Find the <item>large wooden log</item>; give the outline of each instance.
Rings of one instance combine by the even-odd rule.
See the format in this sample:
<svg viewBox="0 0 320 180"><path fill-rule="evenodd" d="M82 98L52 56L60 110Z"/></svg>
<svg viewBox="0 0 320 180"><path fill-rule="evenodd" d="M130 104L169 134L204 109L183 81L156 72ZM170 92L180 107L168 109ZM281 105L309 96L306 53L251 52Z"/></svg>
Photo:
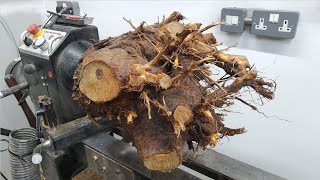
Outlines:
<svg viewBox="0 0 320 180"><path fill-rule="evenodd" d="M148 26L143 22L137 27L125 19L134 30L116 37L111 37L97 43L85 53L75 73L74 78L73 98L78 102L92 119L96 117L105 117L118 123L128 135L137 149L139 157L144 166L152 170L167 172L172 170L182 163L181 145L185 142L197 141L198 145L204 147L208 145L215 146L221 137L244 133L245 128L233 129L224 126L223 120L224 114L218 112L224 110L233 104L233 100L239 100L254 109L255 107L240 98L242 87L249 87L262 96L269 99L273 99L273 83L268 82L259 77L257 71L252 69L246 57L228 54L225 53L217 48L220 44L211 33L203 33L210 28L220 24L215 22L201 29L201 23L185 24L180 21L184 18L179 12L175 12L162 21ZM225 74L222 78L218 78L217 74L213 74L208 64L221 69Z"/></svg>

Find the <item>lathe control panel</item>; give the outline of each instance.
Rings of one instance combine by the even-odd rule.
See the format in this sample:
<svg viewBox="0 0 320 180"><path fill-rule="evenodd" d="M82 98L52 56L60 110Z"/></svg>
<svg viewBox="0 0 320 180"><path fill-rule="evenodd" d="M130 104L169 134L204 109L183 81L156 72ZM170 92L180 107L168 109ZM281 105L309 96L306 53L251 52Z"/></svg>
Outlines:
<svg viewBox="0 0 320 180"><path fill-rule="evenodd" d="M22 33L21 38L21 44L18 49L22 52L32 55L40 57L45 59L49 59L49 57L52 53L61 43L65 38L67 34L66 32L59 31L47 29L43 29L34 24L31 24L28 29Z"/></svg>

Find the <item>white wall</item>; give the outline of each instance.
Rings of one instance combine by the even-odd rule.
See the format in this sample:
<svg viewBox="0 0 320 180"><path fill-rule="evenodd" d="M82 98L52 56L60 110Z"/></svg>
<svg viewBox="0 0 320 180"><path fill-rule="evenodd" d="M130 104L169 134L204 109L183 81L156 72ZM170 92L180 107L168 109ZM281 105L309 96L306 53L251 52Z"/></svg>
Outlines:
<svg viewBox="0 0 320 180"><path fill-rule="evenodd" d="M245 127L249 130L246 134L223 140L216 149L217 151L278 175L291 179L320 179L320 175L318 171L320 156L320 132L316 130L320 124L317 117L317 105L320 100L319 94L320 86L317 80L317 71L320 63L317 57L320 26L320 1L278 0L264 1L260 0L244 1L239 0L235 1L224 0L208 1L99 1L79 0L81 10L94 18L94 24L98 26L101 38L118 35L132 29L121 17L130 18L135 25L144 20L151 24L156 21L158 16L167 15L176 10L181 12L188 18L186 22L200 22L204 24L219 20L221 8L226 7L261 8L274 9L299 10L301 15L297 33L294 40L277 40L253 36L247 31L242 34L231 34L220 32L219 28L212 29L218 40L227 45L232 45L238 41L238 48L233 49L229 52L246 55L267 77L277 78L278 86L275 99L259 109L269 115L276 115L291 122L282 121L276 118L266 118L244 106L238 105L233 108L243 114L233 114L226 118L226 123L233 127ZM22 1L13 2L9 1L4 5L0 5L0 14L8 23L16 38L32 22L41 23L45 18L45 9L55 9L55 1L42 0L30 3ZM0 102L0 118L1 126L8 128L25 127L26 123L22 116L21 110L17 108L15 98L11 97ZM0 53L2 57L0 79L3 79L3 73L6 66L14 56L14 51L8 40L0 27L1 40L9 43L1 44ZM1 170L6 169L5 173L9 174L8 167L4 167L6 159L1 155ZM1 88L5 88L4 83L0 80ZM23 12L23 16L18 14Z"/></svg>
<svg viewBox="0 0 320 180"><path fill-rule="evenodd" d="M95 17L94 22L99 28L101 37L115 36L132 29L121 17L126 17L131 19L133 23L138 25L143 20L150 23L155 22L164 15L168 15L174 11L180 11L187 17L189 22L200 22L205 25L220 20L220 10L224 7L262 8L279 10L277 9L293 10L300 11L301 14L296 37L292 40L277 40L254 36L250 34L248 29L242 34L236 34L221 32L218 27L212 30L216 35L219 41L223 41L225 45L231 45L237 42L239 43L239 48L256 50L284 55L304 57L312 57L312 53L317 50L317 46L309 46L305 48L304 44L316 44L318 39L315 37L320 27L320 18L319 14L320 2L316 0L312 1L308 0L301 1L297 0L248 0L250 1L232 0L194 1L167 0L163 1L158 0L154 1L122 1L106 1L100 0L96 1L80 0L80 5L82 12L86 12L90 16ZM56 1L49 1L45 4L47 9L54 7Z"/></svg>
<svg viewBox="0 0 320 180"><path fill-rule="evenodd" d="M0 0L0 16L7 24L11 30L14 36L17 43L20 37L21 32L27 28L29 24L33 23L37 23L39 24L45 20L44 2L38 0L24 1L6 1ZM14 129L29 126L26 119L14 96L11 96L0 100L0 127L10 129ZM3 79L6 67L13 59L17 58L17 54L15 48L13 39L10 39L3 26L0 24L0 89L6 88L6 85ZM3 152L5 153L0 153L0 171L4 173L7 177L11 177L10 173L9 158L8 152ZM4 143L0 142L0 148L2 149L8 146ZM5 138L4 136L0 136L0 139ZM1 176L0 180L2 180Z"/></svg>

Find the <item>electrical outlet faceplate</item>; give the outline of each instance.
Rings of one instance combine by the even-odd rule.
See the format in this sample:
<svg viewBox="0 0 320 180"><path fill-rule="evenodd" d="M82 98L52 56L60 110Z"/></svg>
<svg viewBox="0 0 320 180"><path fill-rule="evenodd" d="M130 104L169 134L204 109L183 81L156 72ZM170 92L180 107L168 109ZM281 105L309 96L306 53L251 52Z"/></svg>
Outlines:
<svg viewBox="0 0 320 180"><path fill-rule="evenodd" d="M221 31L230 32L243 32L245 28L245 24L244 20L247 14L247 10L243 8L223 8L221 11L221 21L225 23L220 25L220 29Z"/></svg>
<svg viewBox="0 0 320 180"><path fill-rule="evenodd" d="M265 36L280 38L285 38L290 39L294 38L296 33L299 17L299 12L293 11L284 11L258 10L254 10L253 12L252 19L251 34Z"/></svg>

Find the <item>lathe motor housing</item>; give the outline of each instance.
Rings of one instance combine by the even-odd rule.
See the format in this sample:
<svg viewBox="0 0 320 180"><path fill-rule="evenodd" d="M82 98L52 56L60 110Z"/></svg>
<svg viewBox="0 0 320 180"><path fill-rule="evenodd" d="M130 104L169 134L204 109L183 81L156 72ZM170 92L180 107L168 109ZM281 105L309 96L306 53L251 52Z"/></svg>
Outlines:
<svg viewBox="0 0 320 180"><path fill-rule="evenodd" d="M12 74L15 76L19 83L26 82L29 84L28 92L36 110L40 110L39 96L46 96L51 98L54 113L56 118L52 118L53 123L48 125L53 126L71 121L86 115L83 111L72 99L73 75L84 52L94 44L92 43L99 41L98 30L96 26L90 25L79 26L64 24L57 24L48 29L44 29L42 35L48 44L48 48L44 50L40 48L34 48L34 45L27 46L23 41L23 37L19 49L21 61L14 61L8 67L5 74ZM26 31L22 33L22 37L27 34Z"/></svg>

